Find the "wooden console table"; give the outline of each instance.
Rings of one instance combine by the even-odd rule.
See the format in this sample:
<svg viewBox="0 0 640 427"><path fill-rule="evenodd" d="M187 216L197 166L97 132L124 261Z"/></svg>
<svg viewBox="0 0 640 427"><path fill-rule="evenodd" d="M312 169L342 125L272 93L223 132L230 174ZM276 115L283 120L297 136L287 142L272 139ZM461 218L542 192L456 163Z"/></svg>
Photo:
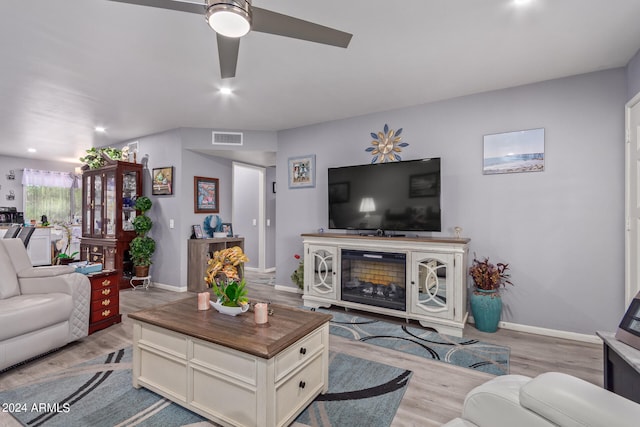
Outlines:
<svg viewBox="0 0 640 427"><path fill-rule="evenodd" d="M273 314L266 325L256 325L251 311L234 317L211 310L197 311L197 297L190 297L176 302L129 314L133 322L133 386L137 388L143 386L198 414L223 425L269 427L289 425L318 394L326 392L328 388L328 356L329 322L331 315L272 304Z"/></svg>
<svg viewBox="0 0 640 427"><path fill-rule="evenodd" d="M602 332L598 331L597 334L603 341L604 383L604 388L628 399L640 403L640 351L616 339L614 333L610 332Z"/></svg>
<svg viewBox="0 0 640 427"><path fill-rule="evenodd" d="M231 247L238 246L244 250L244 238L233 238L230 237L226 238L188 239L188 277L187 290L193 292L201 292L207 290L207 286L204 280L205 272L207 267L207 263L213 252L225 249Z"/></svg>

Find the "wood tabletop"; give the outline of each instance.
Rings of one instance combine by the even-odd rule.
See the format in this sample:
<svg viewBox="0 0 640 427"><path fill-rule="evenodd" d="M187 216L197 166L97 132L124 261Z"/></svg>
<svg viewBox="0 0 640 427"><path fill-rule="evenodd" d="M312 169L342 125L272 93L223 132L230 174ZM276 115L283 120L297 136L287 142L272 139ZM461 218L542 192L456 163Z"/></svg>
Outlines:
<svg viewBox="0 0 640 427"><path fill-rule="evenodd" d="M197 310L197 295L182 300L127 314L130 318L240 351L263 358L269 359L330 320L332 315L275 304L269 304L273 314L269 316L269 322L263 326L255 324L252 310L235 316L218 313L214 308L204 311Z"/></svg>

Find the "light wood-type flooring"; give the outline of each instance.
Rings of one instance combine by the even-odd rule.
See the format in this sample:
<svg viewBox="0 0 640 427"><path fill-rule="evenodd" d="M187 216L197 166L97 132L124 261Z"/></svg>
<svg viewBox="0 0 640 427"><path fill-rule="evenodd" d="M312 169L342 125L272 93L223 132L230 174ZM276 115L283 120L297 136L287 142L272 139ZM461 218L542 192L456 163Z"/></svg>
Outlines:
<svg viewBox="0 0 640 427"><path fill-rule="evenodd" d="M393 422L392 426L439 426L460 414L465 395L473 388L491 378L491 375L379 347L330 335L330 349L363 358L377 361L413 371L413 376ZM497 333L481 333L469 324L464 330L465 337L511 347L511 373L532 376L549 371L558 371L576 376L601 386L603 381L601 345L578 342L500 329ZM132 324L126 313L187 297L196 298L192 293L178 293L152 288L146 290L122 290L120 296L121 310L123 322L96 333L49 355L0 374L0 391L35 382L43 376L124 347L132 343ZM251 283L252 274L261 283L267 282L255 273L247 272L249 297L254 300L270 301L295 306L302 306L301 295L290 292L276 291L272 285ZM9 415L0 412L0 427L20 426ZM383 318L388 321L404 323L403 319Z"/></svg>

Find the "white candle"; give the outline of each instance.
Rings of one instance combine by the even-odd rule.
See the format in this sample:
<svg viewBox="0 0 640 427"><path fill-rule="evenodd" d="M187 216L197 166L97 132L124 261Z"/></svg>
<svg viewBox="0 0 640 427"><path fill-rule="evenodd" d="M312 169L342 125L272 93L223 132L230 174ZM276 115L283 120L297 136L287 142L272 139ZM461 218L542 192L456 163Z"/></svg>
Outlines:
<svg viewBox="0 0 640 427"><path fill-rule="evenodd" d="M198 293L198 310L206 310L210 309L210 293L208 292L200 292L202 293Z"/></svg>
<svg viewBox="0 0 640 427"><path fill-rule="evenodd" d="M265 303L256 303L254 306L254 319L256 324L264 324L268 322L268 305Z"/></svg>

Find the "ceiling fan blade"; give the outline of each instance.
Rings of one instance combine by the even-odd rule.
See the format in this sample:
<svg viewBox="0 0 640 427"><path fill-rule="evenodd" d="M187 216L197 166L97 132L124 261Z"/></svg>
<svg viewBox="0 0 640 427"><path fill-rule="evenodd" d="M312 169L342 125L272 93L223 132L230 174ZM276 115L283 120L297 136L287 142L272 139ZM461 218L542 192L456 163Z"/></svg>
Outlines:
<svg viewBox="0 0 640 427"><path fill-rule="evenodd" d="M349 45L352 35L348 33L286 15L253 6L252 7L252 31L256 31L304 40L319 43L345 48Z"/></svg>
<svg viewBox="0 0 640 427"><path fill-rule="evenodd" d="M159 8L179 11L192 13L196 13L202 15L206 12L206 9L204 3L189 3L181 1L167 0L110 0L108 1L126 3L136 5L147 6Z"/></svg>
<svg viewBox="0 0 640 427"><path fill-rule="evenodd" d="M222 79L235 77L240 42L240 38L230 38L217 34L218 53L220 66L221 76Z"/></svg>

